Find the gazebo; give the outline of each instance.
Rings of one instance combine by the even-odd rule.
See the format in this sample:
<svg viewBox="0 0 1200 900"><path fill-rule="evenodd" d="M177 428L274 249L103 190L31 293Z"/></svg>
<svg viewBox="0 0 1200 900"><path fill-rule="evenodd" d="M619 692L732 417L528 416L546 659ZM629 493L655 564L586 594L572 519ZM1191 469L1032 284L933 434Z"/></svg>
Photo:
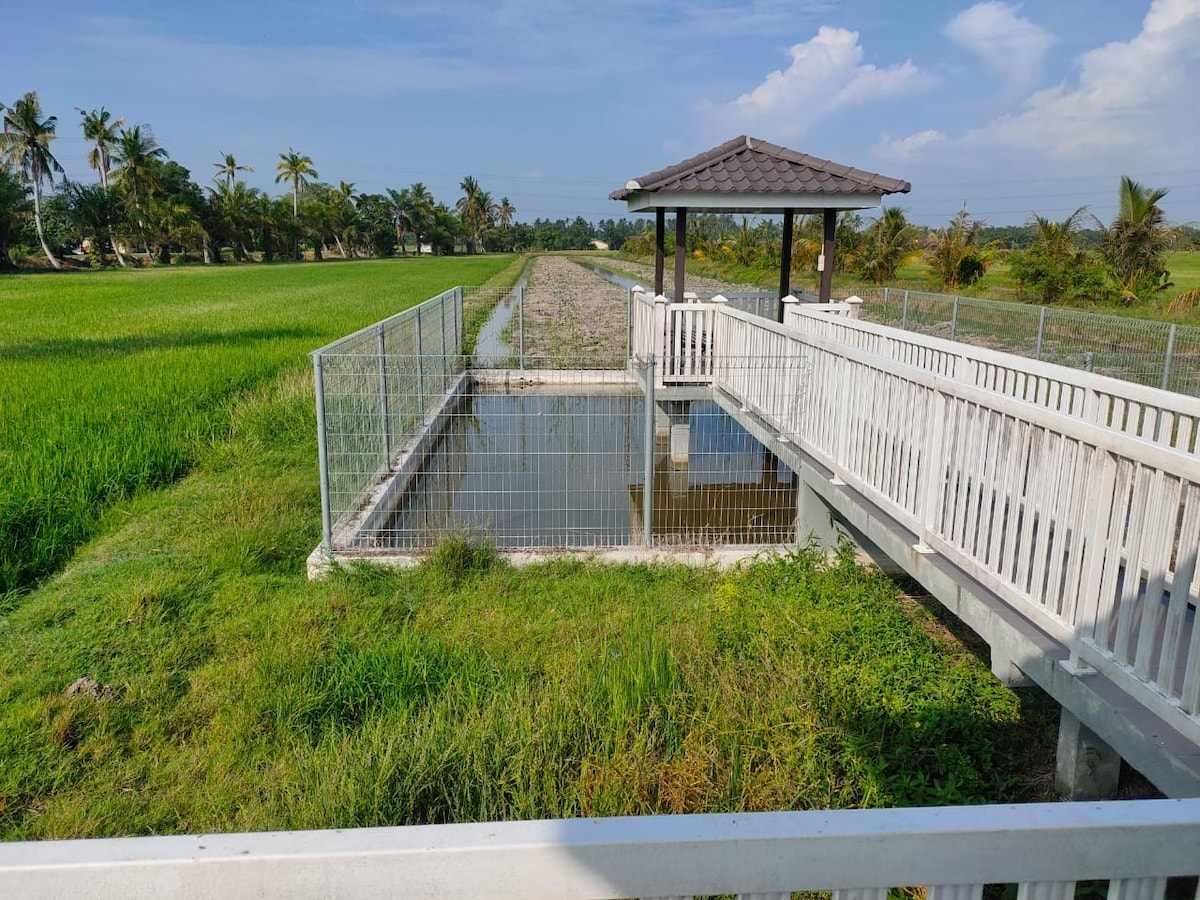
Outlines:
<svg viewBox="0 0 1200 900"><path fill-rule="evenodd" d="M817 265L821 273L820 301L830 302L837 213L842 210L878 208L885 194L909 192L910 183L797 152L778 145L743 135L681 162L628 182L624 188L610 194L610 199L626 201L628 212L655 211L655 295L663 293L665 253L665 220L667 209L674 209L676 238L675 245L674 295L677 302L683 299L688 211L783 216L780 297L789 295L794 214L823 214L823 251Z"/></svg>

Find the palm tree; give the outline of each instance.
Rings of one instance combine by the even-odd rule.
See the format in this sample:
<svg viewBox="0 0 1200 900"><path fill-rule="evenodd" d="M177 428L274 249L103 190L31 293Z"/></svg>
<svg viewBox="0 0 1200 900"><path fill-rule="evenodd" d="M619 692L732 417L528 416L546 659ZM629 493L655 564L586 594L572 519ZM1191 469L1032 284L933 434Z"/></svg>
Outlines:
<svg viewBox="0 0 1200 900"><path fill-rule="evenodd" d="M1077 245L1076 236L1081 227L1086 207L1080 207L1062 221L1055 221L1031 212L1029 223L1034 232L1034 243L1027 248L1011 254L1011 270L1023 289L1035 294L1041 303L1050 304L1067 299L1096 299L1107 292L1101 274L1089 254Z"/></svg>
<svg viewBox="0 0 1200 900"><path fill-rule="evenodd" d="M158 163L169 156L167 151L158 144L147 124L124 129L119 133L117 145L113 153L113 161L117 164L114 172L121 186L131 201L143 243L149 258L150 250L144 220L143 203L149 193L158 188Z"/></svg>
<svg viewBox="0 0 1200 900"><path fill-rule="evenodd" d="M0 161L0 271L15 269L9 254L9 246L15 243L22 225L28 201L28 190L25 184L7 164Z"/></svg>
<svg viewBox="0 0 1200 900"><path fill-rule="evenodd" d="M104 263L104 244L111 244L120 265L124 267L125 263L115 232L123 217L120 201L113 190L101 184L82 184L65 180L64 185L69 219L82 238L90 244L88 252L92 267L101 267Z"/></svg>
<svg viewBox="0 0 1200 900"><path fill-rule="evenodd" d="M223 233L233 247L235 258L244 261L251 259L247 243L253 243L253 234L261 224L261 192L240 181L219 183L215 190L211 189L211 203L216 210Z"/></svg>
<svg viewBox="0 0 1200 900"><path fill-rule="evenodd" d="M308 183L308 179L320 177L313 167L313 160L308 156L299 154L290 147L288 153L279 153L280 161L277 165L277 174L274 182L290 181L293 188L293 218L298 219L298 204L300 189Z"/></svg>
<svg viewBox="0 0 1200 900"><path fill-rule="evenodd" d="M457 201L456 208L460 217L469 252L478 252L484 231L489 227L491 215L491 195L482 189L476 178L468 175L459 183L464 196Z"/></svg>
<svg viewBox="0 0 1200 900"><path fill-rule="evenodd" d="M415 182L408 190L408 207L407 218L416 240L416 255L421 255L421 240L433 225L436 205L433 196L422 182Z"/></svg>
<svg viewBox="0 0 1200 900"><path fill-rule="evenodd" d="M98 171L101 186L107 188L111 159L111 150L118 139L118 129L125 124L124 118L112 120L112 114L103 107L87 112L80 108L76 107L81 116L81 124L85 140L94 141L94 147L89 153L87 159L89 166Z"/></svg>
<svg viewBox="0 0 1200 900"><path fill-rule="evenodd" d="M411 203L411 197L409 188L398 190L387 188L387 212L390 217L396 233L397 244L403 254L406 231L410 223L408 217L409 210Z"/></svg>
<svg viewBox="0 0 1200 900"><path fill-rule="evenodd" d="M895 279L897 272L914 252L916 231L908 222L904 211L898 207L884 207L879 218L867 230L863 244L858 253L857 269L878 284Z"/></svg>
<svg viewBox="0 0 1200 900"><path fill-rule="evenodd" d="M3 131L0 135L0 157L17 169L23 179L33 189L35 225L42 248L50 264L57 269L62 265L50 250L45 239L41 215L42 181L47 179L53 185L53 172L64 171L49 149L50 144L56 137L56 116L44 118L36 92L30 91L9 107L0 106L4 110Z"/></svg>
<svg viewBox="0 0 1200 900"><path fill-rule="evenodd" d="M934 275L939 281L942 289L952 289L972 284L985 273L989 259L988 250L981 245L983 222L979 220L971 220L965 207L944 228L938 229L931 234L926 257Z"/></svg>
<svg viewBox="0 0 1200 900"><path fill-rule="evenodd" d="M1122 177L1119 192L1119 207L1117 215L1108 227L1095 220L1102 233L1100 255L1107 265L1109 274L1126 302L1143 300L1170 287L1169 274L1165 267L1166 256L1172 244L1177 230L1166 223L1165 215L1157 203L1169 192L1165 188L1151 189L1143 186L1126 175Z"/></svg>
<svg viewBox="0 0 1200 900"><path fill-rule="evenodd" d="M237 172L254 172L252 167L238 164L233 154L225 153L221 162L212 164L218 170L215 177L225 179L226 186L231 188L236 179Z"/></svg>

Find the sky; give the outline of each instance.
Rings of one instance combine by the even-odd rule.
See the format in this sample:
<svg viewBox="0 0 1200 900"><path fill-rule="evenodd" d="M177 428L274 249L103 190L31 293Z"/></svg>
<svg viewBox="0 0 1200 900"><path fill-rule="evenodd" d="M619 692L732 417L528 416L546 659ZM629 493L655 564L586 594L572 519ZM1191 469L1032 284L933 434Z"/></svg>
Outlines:
<svg viewBox="0 0 1200 900"><path fill-rule="evenodd" d="M372 193L424 181L438 200L454 205L463 175L474 175L495 199L509 197L520 221L559 217L620 218L626 207L607 196L630 180L744 134L912 183L911 193L890 198L920 224L939 225L963 208L992 225L1020 224L1033 212L1060 219L1082 206L1106 222L1114 215L1120 176L1170 190L1162 205L1172 222L1200 222L1200 0L1045 0L1041 2L896 0L493 0L255 0L229 5L184 0L89 3L61 0L48 7L5 0L0 102L10 103L32 89L59 124L53 151L72 179L91 180L77 110L104 107L130 124L148 124L161 145L207 187L224 153L255 169L247 181L276 195L288 187L274 182L279 153L292 149L311 157L321 180Z"/></svg>

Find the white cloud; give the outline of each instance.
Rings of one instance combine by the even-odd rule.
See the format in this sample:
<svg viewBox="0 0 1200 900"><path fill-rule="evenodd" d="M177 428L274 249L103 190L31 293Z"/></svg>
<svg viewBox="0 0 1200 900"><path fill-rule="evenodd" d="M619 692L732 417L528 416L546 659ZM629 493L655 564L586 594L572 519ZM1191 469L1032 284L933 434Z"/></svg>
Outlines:
<svg viewBox="0 0 1200 900"><path fill-rule="evenodd" d="M938 130L927 129L902 138L895 139L885 136L872 148L875 155L884 158L899 160L912 158L924 149L933 144L947 142L947 136Z"/></svg>
<svg viewBox="0 0 1200 900"><path fill-rule="evenodd" d="M1012 92L1023 92L1032 88L1040 81L1044 56L1056 40L1051 34L1027 19L1019 17L1013 5L995 0L987 0L973 6L959 14L945 26L944 34L977 55L988 68L1002 76Z"/></svg>
<svg viewBox="0 0 1200 900"><path fill-rule="evenodd" d="M1062 160L1108 160L1123 164L1134 152L1178 153L1183 147L1194 146L1200 134L1195 118L1184 111L1195 108L1200 72L1200 0L1153 0L1140 33L1128 42L1114 42L1085 53L1078 60L1079 75L1077 86L1064 84L1032 94L1021 113L1004 116L966 137L969 143L1001 144L1031 150Z"/></svg>
<svg viewBox="0 0 1200 900"><path fill-rule="evenodd" d="M932 75L918 68L911 60L884 69L863 62L864 52L857 32L822 25L814 38L790 48L791 64L785 69L771 72L758 87L727 104L705 104L703 108L728 128L750 129L765 125L776 138L788 139L803 136L816 121L844 107L912 93L930 87L936 81Z"/></svg>

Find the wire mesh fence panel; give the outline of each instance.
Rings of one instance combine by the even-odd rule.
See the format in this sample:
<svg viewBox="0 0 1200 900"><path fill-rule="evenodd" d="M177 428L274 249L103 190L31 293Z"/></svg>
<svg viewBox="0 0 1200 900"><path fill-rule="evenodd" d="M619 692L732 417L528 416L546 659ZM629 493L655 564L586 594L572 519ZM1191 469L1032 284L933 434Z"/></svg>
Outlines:
<svg viewBox="0 0 1200 900"><path fill-rule="evenodd" d="M461 535L509 549L587 548L779 543L793 540L797 490L793 473L708 397L667 393L648 401L625 359L617 358L527 358L524 369L508 366L462 368L463 357L387 356L390 416L379 415L376 356L327 354L323 357L330 497L341 524L333 529L332 551L423 551L449 535ZM435 396L426 372L456 371L448 387ZM395 429L387 455L385 427ZM401 413L415 426L401 430Z"/></svg>
<svg viewBox="0 0 1200 900"><path fill-rule="evenodd" d="M1200 397L1200 328L1155 321L1072 310L911 291L887 289L880 295L864 297L863 315L871 321L1120 378L1124 380Z"/></svg>
<svg viewBox="0 0 1200 900"><path fill-rule="evenodd" d="M380 482L390 470L390 455L419 429L432 408L452 387L466 367L459 351L461 343L461 291L454 288L420 304L338 340L312 353L317 384L318 426L325 542L331 541L333 528L356 509L369 487ZM425 351L437 347L436 355Z"/></svg>

